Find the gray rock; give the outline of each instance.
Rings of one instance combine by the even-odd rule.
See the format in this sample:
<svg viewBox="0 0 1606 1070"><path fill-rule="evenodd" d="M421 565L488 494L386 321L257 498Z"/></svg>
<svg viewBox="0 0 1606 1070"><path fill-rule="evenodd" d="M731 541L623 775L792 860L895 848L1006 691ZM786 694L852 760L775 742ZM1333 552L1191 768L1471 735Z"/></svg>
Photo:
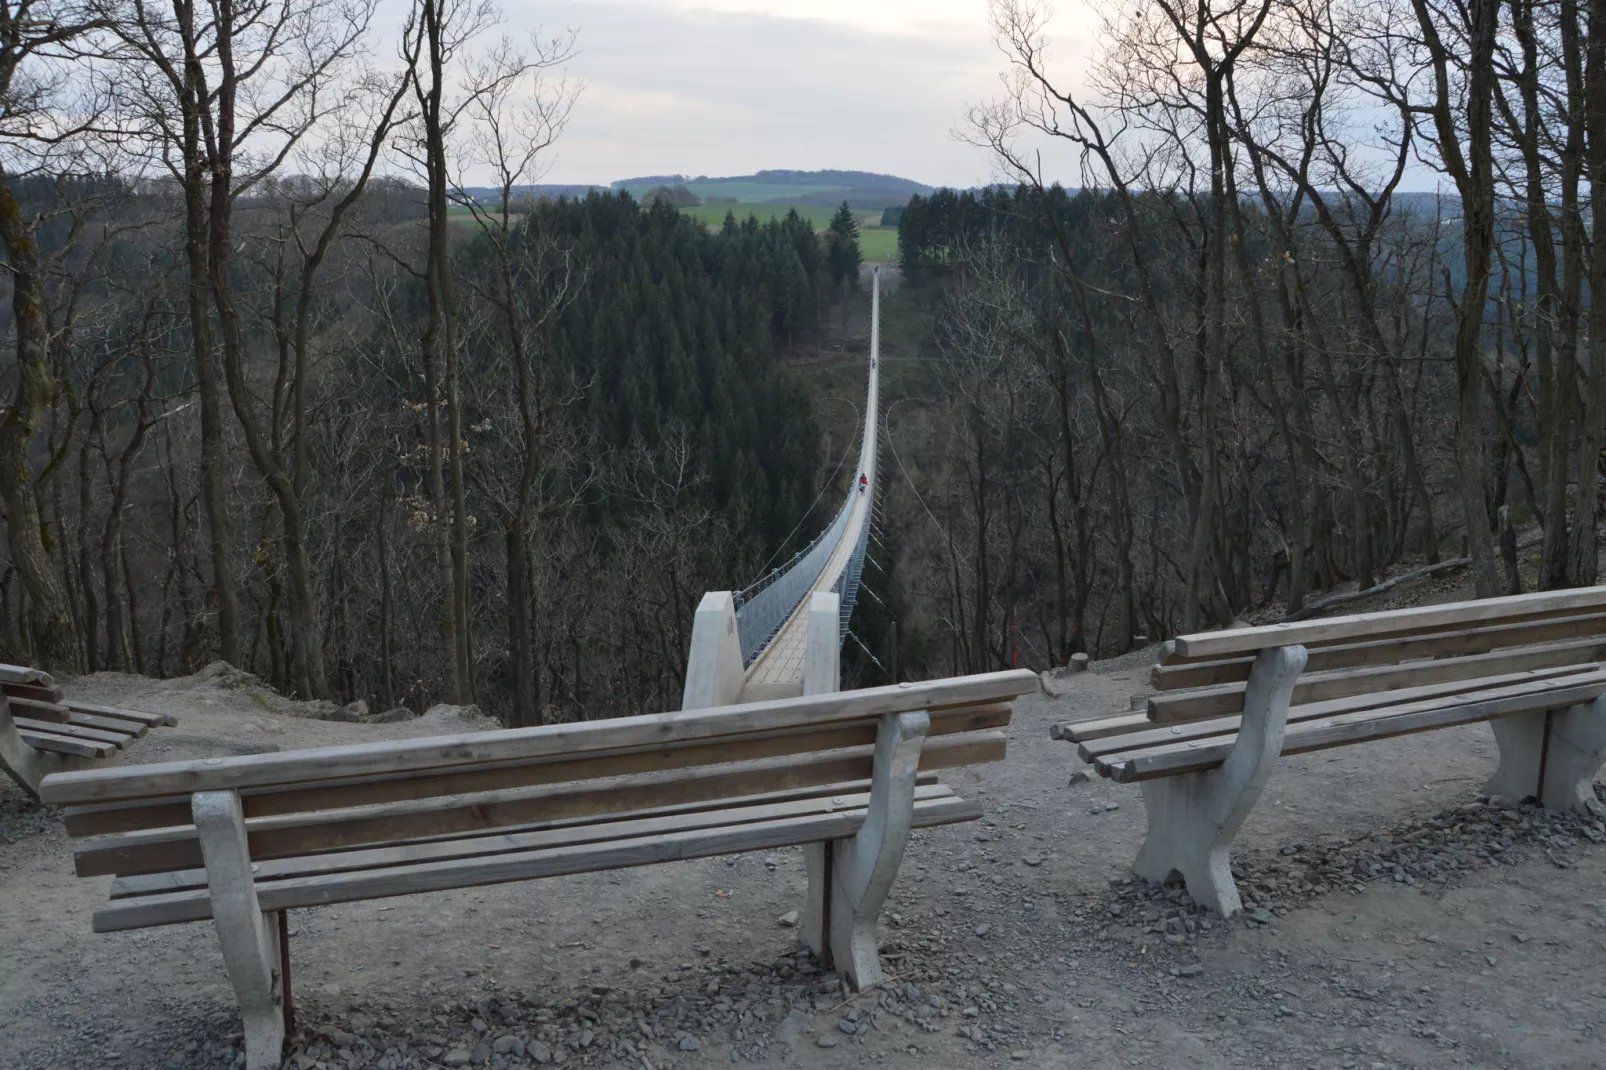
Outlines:
<svg viewBox="0 0 1606 1070"><path fill-rule="evenodd" d="M686 1052L696 1052L701 1050L701 1042L697 1037L691 1036L686 1036L681 1038L678 1044L679 1050Z"/></svg>
<svg viewBox="0 0 1606 1070"><path fill-rule="evenodd" d="M838 1046L839 1042L839 1038L831 1035L823 1035L816 1040L816 1045L821 1048L834 1048Z"/></svg>
<svg viewBox="0 0 1606 1070"><path fill-rule="evenodd" d="M1068 787L1075 787L1088 782L1091 780L1091 774L1084 770L1079 769L1072 773L1069 779Z"/></svg>
<svg viewBox="0 0 1606 1070"><path fill-rule="evenodd" d="M548 1045L538 1040L532 1040L526 1046L525 1053L531 1061L539 1065L548 1064L552 1059L552 1052Z"/></svg>
<svg viewBox="0 0 1606 1070"><path fill-rule="evenodd" d="M454 1068L468 1065L471 1057L470 1053L466 1048L458 1047L450 1050L443 1056L442 1061L443 1066Z"/></svg>
<svg viewBox="0 0 1606 1070"><path fill-rule="evenodd" d="M1198 976L1204 972L1204 966L1200 963L1190 963L1174 970L1173 975L1180 977L1193 977Z"/></svg>
<svg viewBox="0 0 1606 1070"><path fill-rule="evenodd" d="M974 933L978 938L987 936L991 929L991 925L986 923L975 926Z"/></svg>
<svg viewBox="0 0 1606 1070"><path fill-rule="evenodd" d="M799 911L794 909L785 913L778 918L778 924L784 928L795 928L799 923L801 916Z"/></svg>
<svg viewBox="0 0 1606 1070"><path fill-rule="evenodd" d="M838 1028L840 1032L851 1036L857 1034L859 1027L857 1023L845 1019L838 1022Z"/></svg>
<svg viewBox="0 0 1606 1070"><path fill-rule="evenodd" d="M511 1054L519 1056L524 1055L524 1044L520 1038L511 1034L498 1037L491 1047L495 1054Z"/></svg>
<svg viewBox="0 0 1606 1070"><path fill-rule="evenodd" d="M366 717L367 723L378 724L396 723L411 720L419 716L405 706L401 706Z"/></svg>

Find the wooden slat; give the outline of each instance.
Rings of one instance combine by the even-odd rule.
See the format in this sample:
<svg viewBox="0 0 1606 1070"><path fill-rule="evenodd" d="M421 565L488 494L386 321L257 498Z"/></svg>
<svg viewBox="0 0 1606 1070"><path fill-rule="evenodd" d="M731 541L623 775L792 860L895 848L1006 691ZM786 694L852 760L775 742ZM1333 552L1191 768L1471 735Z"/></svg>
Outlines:
<svg viewBox="0 0 1606 1070"><path fill-rule="evenodd" d="M8 698L20 698L60 705L65 695L59 686L54 684L46 685L39 684L17 683L6 681L0 685Z"/></svg>
<svg viewBox="0 0 1606 1070"><path fill-rule="evenodd" d="M1051 739L1077 742L1145 730L1153 727L1153 723L1144 713L1135 713L1085 720L1060 722L1050 726Z"/></svg>
<svg viewBox="0 0 1606 1070"><path fill-rule="evenodd" d="M1580 637L1606 635L1606 614L1585 614L1444 632L1314 648L1309 651L1305 673L1381 664L1392 664L1421 658L1486 653L1496 649ZM1174 666L1156 665L1151 672L1152 684L1161 691L1208 686L1247 680L1254 659L1246 657L1223 661L1193 663Z"/></svg>
<svg viewBox="0 0 1606 1070"><path fill-rule="evenodd" d="M253 851L252 874L258 881L326 873L346 872L425 861L482 856L521 850L544 849L673 832L738 825L787 817L865 810L869 800L867 784L859 792L809 797L779 802L757 802L669 813L636 814L607 821L550 823L487 835L441 839L258 861ZM112 883L112 899L205 887L208 881L204 867L123 877ZM937 783L916 788L916 802L953 798L953 789Z"/></svg>
<svg viewBox="0 0 1606 1070"><path fill-rule="evenodd" d="M28 699L8 697L7 701L13 716L31 718L38 721L44 721L59 724L66 724L70 717L70 712L65 706Z"/></svg>
<svg viewBox="0 0 1606 1070"><path fill-rule="evenodd" d="M474 832L489 833L506 827L690 804L734 800L761 794L847 783L870 777L874 745L865 745L851 750L762 762L700 775L655 776L588 786L505 791L450 798L427 798L379 807L248 820L248 839L253 860L377 843ZM78 876L123 875L178 869L202 864L193 826L186 825L89 839L73 845ZM1001 759L1005 745L1001 733L979 733L929 741L922 751L920 769L927 772Z"/></svg>
<svg viewBox="0 0 1606 1070"><path fill-rule="evenodd" d="M98 714L139 721L151 728L176 725L176 719L171 715L141 711L120 707L114 707L68 699L63 702L70 710L93 714Z"/></svg>
<svg viewBox="0 0 1606 1070"><path fill-rule="evenodd" d="M131 738L141 738L148 734L149 728L145 723L107 715L94 714L71 711L68 724L115 732Z"/></svg>
<svg viewBox="0 0 1606 1070"><path fill-rule="evenodd" d="M241 793L247 817L341 809L429 797L458 795L657 772L863 746L874 743L877 722L864 720L737 736L720 741L555 758L544 761L517 761L480 765L443 772L386 775L331 781L315 781ZM158 800L69 808L64 816L72 836L189 824L189 796L183 795ZM932 715L929 748L938 737L997 728L1008 723L1010 715L1007 705L991 704L971 709L946 710Z"/></svg>
<svg viewBox="0 0 1606 1070"><path fill-rule="evenodd" d="M1510 688L1472 693L1467 701L1458 701L1456 696L1305 722L1287 728L1281 754L1289 755L1554 708L1560 708L1591 700L1606 693L1606 669ZM1101 773L1122 783L1203 770L1220 764L1231 753L1236 735L1128 752L1097 760L1095 766Z"/></svg>
<svg viewBox="0 0 1606 1070"><path fill-rule="evenodd" d="M1542 612L1573 611L1606 608L1606 586L1595 586L1351 615L1179 636L1174 641L1176 654L1189 658L1219 658L1257 651L1267 647L1377 637L1428 627L1464 627Z"/></svg>
<svg viewBox="0 0 1606 1070"><path fill-rule="evenodd" d="M1289 725L1311 720L1452 696L1467 696L1474 692L1577 675L1582 671L1577 666L1564 666L1462 681L1450 681L1291 706L1286 720ZM1122 752L1225 735L1235 735L1242 718L1238 716L1159 726L1145 720L1139 730L1082 741L1078 748L1079 757L1088 762Z"/></svg>
<svg viewBox="0 0 1606 1070"><path fill-rule="evenodd" d="M52 774L41 784L41 801L59 805L217 790L269 787L317 777L330 778L417 773L488 762L568 757L598 750L681 745L736 735L873 718L883 714L1010 700L1039 686L1035 675L1028 669L691 711L681 711L597 721L242 756L148 765L132 770Z"/></svg>
<svg viewBox="0 0 1606 1070"><path fill-rule="evenodd" d="M31 667L5 664L0 664L0 682L23 684L36 684L48 686L54 683L53 678L47 673Z"/></svg>
<svg viewBox="0 0 1606 1070"><path fill-rule="evenodd" d="M551 828L561 828L590 823L600 823L712 811L730 806L763 805L813 800L825 797L854 795L868 792L871 783L867 779L856 781L769 792L734 799L721 798L580 817L562 817L484 833L494 835ZM112 884L112 898L175 890L180 886L173 883L176 873L202 872L198 868L191 870L177 870L119 876ZM922 788L940 786L937 772L924 772L917 775L917 787ZM456 838L472 838L473 833L460 837L438 837L416 840L411 842L441 842ZM275 865L281 860L269 860L263 865Z"/></svg>
<svg viewBox="0 0 1606 1070"><path fill-rule="evenodd" d="M74 738L52 732L45 732L18 728L18 735L24 742L38 750L81 757L104 758L116 753L117 748L111 744Z"/></svg>
<svg viewBox="0 0 1606 1070"><path fill-rule="evenodd" d="M1472 679L1508 672L1606 661L1606 635L1447 659L1301 675L1293 693L1293 703L1297 704L1444 681ZM1148 703L1149 719L1160 725L1211 718L1241 711L1245 684L1230 684L1183 693L1153 696Z"/></svg>
<svg viewBox="0 0 1606 1070"><path fill-rule="evenodd" d="M549 850L523 851L478 858L431 861L347 874L326 874L260 882L256 888L262 910L271 911L522 880L573 873L597 871L830 840L854 834L863 819L861 812L802 816L707 830L695 830ZM210 914L210 899L207 891L195 889L115 901L95 913L94 931L102 932L206 919ZM981 810L974 802L945 798L916 806L917 821L925 825L973 819Z"/></svg>
<svg viewBox="0 0 1606 1070"><path fill-rule="evenodd" d="M127 733L111 732L96 728L42 721L38 721L31 718L15 717L14 720L19 728L45 732L85 740L107 743L122 749L131 737Z"/></svg>

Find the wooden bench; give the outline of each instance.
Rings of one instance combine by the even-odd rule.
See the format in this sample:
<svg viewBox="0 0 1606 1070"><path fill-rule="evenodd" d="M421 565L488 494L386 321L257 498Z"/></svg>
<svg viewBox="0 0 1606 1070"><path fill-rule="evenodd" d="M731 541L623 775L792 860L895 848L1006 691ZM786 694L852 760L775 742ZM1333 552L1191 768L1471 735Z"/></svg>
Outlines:
<svg viewBox="0 0 1606 1070"><path fill-rule="evenodd" d="M125 749L132 740L145 736L151 728L177 723L171 716L67 700L50 675L36 668L0 664L0 770L9 775L30 797L38 798L41 781L49 774L120 764Z"/></svg>
<svg viewBox="0 0 1606 1070"><path fill-rule="evenodd" d="M1166 644L1152 679L1158 693L1148 699L1147 712L1054 725L1052 736L1077 744L1080 756L1108 779L1142 784L1148 833L1134 868L1136 874L1160 883L1181 876L1194 900L1227 916L1242 909L1227 857L1231 841L1272 773L1277 757L1489 720L1500 750L1499 766L1484 791L1516 800L1533 796L1548 808L1594 810L1593 779L1606 753L1606 587L1592 587L1182 636Z"/></svg>
<svg viewBox="0 0 1606 1070"><path fill-rule="evenodd" d="M242 1008L249 1069L278 1067L289 1002L285 910L795 845L834 844L828 864L812 876L804 938L857 989L881 981L874 926L900 861L909 829L975 819L981 809L936 780L942 769L1003 759L1012 699L1039 686L1034 673L1017 671L783 700L598 721L52 775L42 784L43 801L63 807L79 876L117 878L92 924L100 933L214 918L227 969Z"/></svg>

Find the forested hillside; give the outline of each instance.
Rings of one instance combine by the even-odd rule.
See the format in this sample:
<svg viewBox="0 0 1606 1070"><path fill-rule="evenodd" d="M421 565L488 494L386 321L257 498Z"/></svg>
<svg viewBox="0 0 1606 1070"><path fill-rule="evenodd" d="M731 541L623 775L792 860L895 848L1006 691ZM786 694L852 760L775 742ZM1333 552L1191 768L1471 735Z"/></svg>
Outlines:
<svg viewBox="0 0 1606 1070"><path fill-rule="evenodd" d="M931 326L919 344L933 362L920 407L901 417L914 493L892 508L903 534L899 573L909 651L933 670L1057 663L1081 649L1098 654L1255 614L1298 615L1335 589L1363 589L1406 569L1459 560L1481 597L1520 589L1519 530L1535 526L1540 587L1598 582L1598 470L1606 415L1605 215L1588 209L1582 93L1606 78L1582 63L1577 24L1566 5L1470 6L1330 5L1122 12L1107 23L1086 91L1051 73L1047 16L1037 4L1002 0L992 6L994 34L1012 69L1002 98L971 111L965 132L1011 181L985 190L915 196L898 219L902 267ZM1083 190L1071 195L1044 173L1034 145L1046 140L1075 158ZM1588 137L1590 168L1606 158L1606 139ZM1427 175L1441 193L1404 192Z"/></svg>
<svg viewBox="0 0 1606 1070"><path fill-rule="evenodd" d="M461 454L473 698L515 720L676 706L691 613L702 591L756 568L814 500L819 451L810 402L776 364L776 347L814 339L829 299L823 241L798 217L711 232L667 207L644 211L627 195L593 194L582 200L543 201L506 231L458 223L451 251L462 313ZM295 280L307 262L285 236L316 231L328 216L306 191L287 184L238 201L233 292L243 323L240 402L266 439L259 467L234 420L224 426L221 466L242 607L239 663L289 691L320 692L297 666L289 603L297 552L318 610L305 641L316 645L329 698L420 706L453 695L442 605L449 593L454 476L429 431L446 424L417 353L428 319L428 290L412 269L428 238L418 190L378 187L336 241L309 297L307 335L297 337ZM56 212L38 238L52 265L45 306L55 330L49 361L58 382L32 453L47 566L66 598L78 666L165 674L188 672L222 652L205 515L198 386L189 349L181 220L167 184L45 182L12 183L24 212ZM4 660L72 665L72 658L42 648L36 603L13 562L2 577ZM268 469L280 456L299 468L300 546L292 552Z"/></svg>

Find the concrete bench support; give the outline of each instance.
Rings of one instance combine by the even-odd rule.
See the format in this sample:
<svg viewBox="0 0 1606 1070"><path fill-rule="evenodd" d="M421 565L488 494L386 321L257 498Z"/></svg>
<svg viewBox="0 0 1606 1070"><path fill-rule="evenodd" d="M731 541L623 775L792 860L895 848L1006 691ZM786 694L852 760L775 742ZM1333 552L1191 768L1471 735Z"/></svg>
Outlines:
<svg viewBox="0 0 1606 1070"><path fill-rule="evenodd" d="M837 638L839 597L834 591L811 594L808 624L805 641L804 695L837 692L840 686L840 644ZM815 843L804 846L808 891L800 934L801 941L812 950L823 965L829 965L832 959L827 928L829 915L832 844Z"/></svg>
<svg viewBox="0 0 1606 1070"><path fill-rule="evenodd" d="M1232 841L1268 781L1281 750L1289 705L1295 683L1308 658L1304 646L1263 649L1256 657L1246 689L1241 725L1233 749L1224 764L1204 771L1142 782L1149 831L1133 869L1139 876L1161 883L1181 875L1192 899L1226 917L1240 912L1243 904L1230 870L1229 851Z"/></svg>
<svg viewBox="0 0 1606 1070"><path fill-rule="evenodd" d="M835 966L851 989L862 990L883 981L876 930L879 916L899 868L911 827L920 752L929 729L928 713L886 714L878 727L867 819L855 837L805 847L805 862L810 886L800 936L825 965ZM806 646L804 694L835 692L840 684L839 596L832 591L811 595Z"/></svg>
<svg viewBox="0 0 1606 1070"><path fill-rule="evenodd" d="M831 844L830 904L827 929L831 959L850 987L859 991L880 983L885 978L879 960L876 928L880 913L894 880L909 838L920 753L929 728L929 715L924 712L883 715L878 729L870 801L865 821L857 835Z"/></svg>
<svg viewBox="0 0 1606 1070"><path fill-rule="evenodd" d="M0 694L0 772L6 773L31 798L38 801L38 787L46 775L119 765L124 757L120 748L105 757L84 757L39 750L25 742L17 729L5 697Z"/></svg>
<svg viewBox="0 0 1606 1070"><path fill-rule="evenodd" d="M1485 793L1515 800L1534 797L1546 808L1600 814L1603 809L1593 790L1594 779L1606 758L1606 696L1591 702L1551 711L1501 718L1490 722L1500 751L1499 768L1484 787Z"/></svg>
<svg viewBox="0 0 1606 1070"><path fill-rule="evenodd" d="M206 791L193 794L192 811L207 875L212 910L226 968L240 1004L243 1020L247 1070L278 1070L285 1036L284 995L277 931L280 919L261 911L252 872L242 807L235 791Z"/></svg>

